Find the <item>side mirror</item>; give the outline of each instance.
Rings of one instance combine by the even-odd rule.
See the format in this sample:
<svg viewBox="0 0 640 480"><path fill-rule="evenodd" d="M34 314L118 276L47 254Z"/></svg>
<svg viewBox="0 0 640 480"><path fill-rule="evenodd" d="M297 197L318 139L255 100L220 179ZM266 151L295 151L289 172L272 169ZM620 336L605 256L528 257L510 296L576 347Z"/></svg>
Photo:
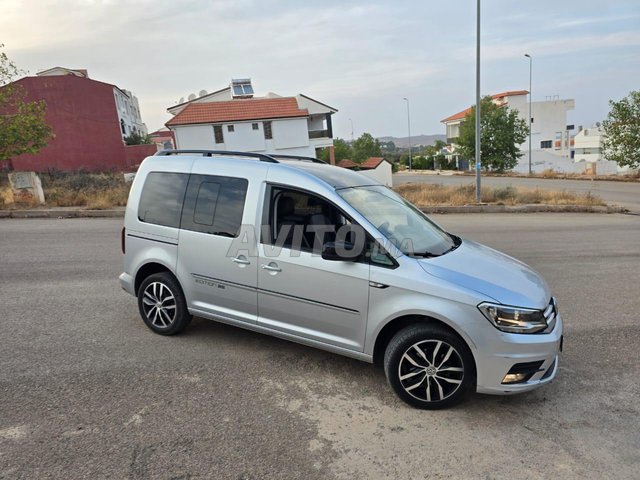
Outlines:
<svg viewBox="0 0 640 480"><path fill-rule="evenodd" d="M336 242L328 242L322 245L322 258L331 261L346 261L355 262L362 256L362 252L355 251L353 243L338 241Z"/></svg>

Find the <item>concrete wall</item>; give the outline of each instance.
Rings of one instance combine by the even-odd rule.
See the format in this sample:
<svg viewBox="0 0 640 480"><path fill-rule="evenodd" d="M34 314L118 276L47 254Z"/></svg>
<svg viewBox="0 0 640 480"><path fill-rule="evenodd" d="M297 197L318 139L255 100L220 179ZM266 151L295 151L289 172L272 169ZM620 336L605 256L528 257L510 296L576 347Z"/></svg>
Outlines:
<svg viewBox="0 0 640 480"><path fill-rule="evenodd" d="M392 167L391 164L386 161L382 161L376 169L361 170L357 173L360 173L379 182L384 185L391 187L393 183Z"/></svg>
<svg viewBox="0 0 640 480"><path fill-rule="evenodd" d="M294 148L305 147L309 146L309 138L306 118L297 118L295 119L290 119L273 121L272 125L274 146L276 150Z"/></svg>
<svg viewBox="0 0 640 480"><path fill-rule="evenodd" d="M545 170L549 169L559 173L587 173L587 169L592 168L595 164L596 173L600 175L615 174L624 170L618 168L617 164L614 162L603 160L595 162L575 162L571 159L565 157L561 157L550 153L537 150L539 151L532 151L532 169L533 173L540 173ZM519 173L528 173L528 154L524 154L520 159L518 165L512 170Z"/></svg>
<svg viewBox="0 0 640 480"><path fill-rule="evenodd" d="M215 144L215 139L212 125L195 125L191 126L181 126L175 128L176 143L177 149L224 149L224 144Z"/></svg>
<svg viewBox="0 0 640 480"><path fill-rule="evenodd" d="M266 151L266 140L264 136L263 124L260 120L254 122L233 123L233 127L234 131L229 133L227 125L223 125L223 134L226 148L230 150L254 152ZM253 124L257 124L258 129L254 131Z"/></svg>

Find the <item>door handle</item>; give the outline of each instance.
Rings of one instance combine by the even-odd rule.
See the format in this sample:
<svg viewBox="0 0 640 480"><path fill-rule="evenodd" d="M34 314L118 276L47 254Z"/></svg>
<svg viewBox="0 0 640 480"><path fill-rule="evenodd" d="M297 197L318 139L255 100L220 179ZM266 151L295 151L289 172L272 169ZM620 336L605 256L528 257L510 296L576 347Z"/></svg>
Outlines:
<svg viewBox="0 0 640 480"><path fill-rule="evenodd" d="M247 259L243 257L236 257L231 260L235 263L243 265L249 265L250 263L251 262Z"/></svg>
<svg viewBox="0 0 640 480"><path fill-rule="evenodd" d="M261 267L262 269L267 270L273 272L280 272L283 270L275 264L267 264L269 265L262 264Z"/></svg>

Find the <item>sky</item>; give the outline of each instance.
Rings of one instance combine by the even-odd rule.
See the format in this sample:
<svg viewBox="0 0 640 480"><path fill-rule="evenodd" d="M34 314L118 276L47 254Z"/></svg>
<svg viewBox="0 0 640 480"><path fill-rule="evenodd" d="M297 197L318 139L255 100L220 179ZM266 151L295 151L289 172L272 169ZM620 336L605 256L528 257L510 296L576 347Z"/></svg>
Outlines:
<svg viewBox="0 0 640 480"><path fill-rule="evenodd" d="M251 78L257 95L272 91L284 96L302 93L340 110L333 118L334 136L350 139L352 118L355 136L367 131L375 136L407 136L406 96L410 101L412 134L445 133L440 120L469 106L475 100L475 0L364 0L184 0L162 1L71 0L63 1L0 0L0 42L11 59L30 74L55 66L88 69L91 77L132 91L139 98L143 119L150 131L160 128L171 117L165 111L182 97L204 89L210 92L228 86L232 78ZM619 99L640 86L640 0L560 2L556 0L482 0L481 33L481 94L529 88L529 62L524 53L533 57L533 101L552 96L576 99L575 111L569 113L568 124L589 125L606 118L609 99Z"/></svg>

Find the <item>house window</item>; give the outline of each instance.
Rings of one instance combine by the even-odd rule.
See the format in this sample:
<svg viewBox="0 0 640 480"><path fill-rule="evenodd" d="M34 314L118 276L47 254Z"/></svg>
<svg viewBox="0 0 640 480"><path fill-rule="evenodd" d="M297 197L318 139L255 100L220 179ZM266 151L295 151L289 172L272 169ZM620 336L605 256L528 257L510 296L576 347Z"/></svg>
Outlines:
<svg viewBox="0 0 640 480"><path fill-rule="evenodd" d="M265 139L271 139L273 138L272 131L272 122L270 121L266 121L268 122L263 122L263 126L264 134Z"/></svg>
<svg viewBox="0 0 640 480"><path fill-rule="evenodd" d="M120 123L122 134L126 134L125 123L123 119L122 120L121 118Z"/></svg>
<svg viewBox="0 0 640 480"><path fill-rule="evenodd" d="M255 130L259 130L259 126L258 123L252 123L252 129Z"/></svg>
<svg viewBox="0 0 640 480"><path fill-rule="evenodd" d="M214 125L214 131L215 143L218 144L224 143L223 133L221 125Z"/></svg>
<svg viewBox="0 0 640 480"><path fill-rule="evenodd" d="M548 141L541 141L540 144L540 148L543 149L552 148L552 141L550 140L546 140Z"/></svg>
<svg viewBox="0 0 640 480"><path fill-rule="evenodd" d="M534 123L534 117L531 117L531 123Z"/></svg>
<svg viewBox="0 0 640 480"><path fill-rule="evenodd" d="M234 132L234 125L229 125L227 126L228 132Z"/></svg>

